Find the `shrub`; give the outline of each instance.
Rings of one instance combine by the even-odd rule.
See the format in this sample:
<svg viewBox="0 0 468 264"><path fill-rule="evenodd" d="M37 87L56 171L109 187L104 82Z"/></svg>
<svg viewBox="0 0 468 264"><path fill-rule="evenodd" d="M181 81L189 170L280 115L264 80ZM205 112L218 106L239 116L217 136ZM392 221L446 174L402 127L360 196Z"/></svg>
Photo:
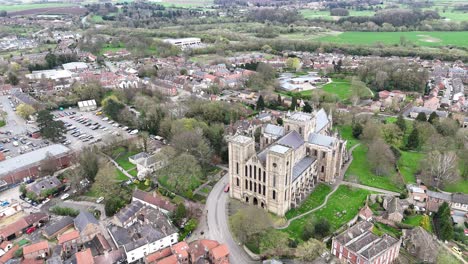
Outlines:
<svg viewBox="0 0 468 264"><path fill-rule="evenodd" d="M55 206L49 209L52 213L59 215L66 216L76 217L79 213L79 211L72 208L67 207L63 207Z"/></svg>

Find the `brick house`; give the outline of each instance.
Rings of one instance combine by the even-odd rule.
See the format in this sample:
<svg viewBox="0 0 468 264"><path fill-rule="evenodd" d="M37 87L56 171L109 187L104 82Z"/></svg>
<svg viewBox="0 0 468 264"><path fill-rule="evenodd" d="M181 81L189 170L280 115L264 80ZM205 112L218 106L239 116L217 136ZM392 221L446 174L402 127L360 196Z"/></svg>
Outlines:
<svg viewBox="0 0 468 264"><path fill-rule="evenodd" d="M43 258L43 259L47 258L50 254L50 250L49 243L46 241L42 241L37 243L26 246L23 249L23 255L25 259L32 259Z"/></svg>
<svg viewBox="0 0 468 264"><path fill-rule="evenodd" d="M386 234L380 237L372 233L373 224L366 221L362 221L346 230L332 239L331 253L343 262L354 264L366 264L391 263L398 258L401 241L394 238Z"/></svg>

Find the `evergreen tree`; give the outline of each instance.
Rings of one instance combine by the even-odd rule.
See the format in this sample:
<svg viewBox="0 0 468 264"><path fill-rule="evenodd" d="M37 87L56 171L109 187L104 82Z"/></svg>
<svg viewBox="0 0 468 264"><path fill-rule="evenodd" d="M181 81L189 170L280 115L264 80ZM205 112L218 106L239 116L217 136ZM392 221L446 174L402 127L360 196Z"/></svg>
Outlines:
<svg viewBox="0 0 468 264"><path fill-rule="evenodd" d="M296 97L292 97L292 100L290 108L291 110L295 110L297 106L297 99Z"/></svg>
<svg viewBox="0 0 468 264"><path fill-rule="evenodd" d="M435 111L431 113L428 120L429 123L434 124L439 118Z"/></svg>
<svg viewBox="0 0 468 264"><path fill-rule="evenodd" d="M435 226L436 228L436 232L437 236L440 240L445 241L453 239L454 235L454 230L452 221L451 216L451 212L448 203L444 202L439 208L437 212L434 217Z"/></svg>
<svg viewBox="0 0 468 264"><path fill-rule="evenodd" d="M313 109L311 105L307 102L305 102L305 104L303 108L303 111L307 113L312 113Z"/></svg>
<svg viewBox="0 0 468 264"><path fill-rule="evenodd" d="M358 122L356 123L352 126L352 134L354 138L359 138L360 134L361 135L363 131L363 126Z"/></svg>
<svg viewBox="0 0 468 264"><path fill-rule="evenodd" d="M262 95L260 95L257 101L256 106L256 110L260 111L264 109L265 107L265 103Z"/></svg>
<svg viewBox="0 0 468 264"><path fill-rule="evenodd" d="M408 149L413 149L413 150L417 149L420 145L420 141L419 132L416 127L415 127L412 131L408 138L408 140L407 145L406 145Z"/></svg>
<svg viewBox="0 0 468 264"><path fill-rule="evenodd" d="M401 131L405 132L407 127L406 126L406 122L403 116L401 115L399 115L395 123L400 129Z"/></svg>
<svg viewBox="0 0 468 264"><path fill-rule="evenodd" d="M56 142L62 137L65 132L65 127L63 122L54 120L53 115L47 110L42 110L38 112L37 121L40 132L42 137L49 139L54 142Z"/></svg>
<svg viewBox="0 0 468 264"><path fill-rule="evenodd" d="M278 94L277 101L279 105L282 105L282 99L280 94Z"/></svg>
<svg viewBox="0 0 468 264"><path fill-rule="evenodd" d="M425 122L427 121L427 117L425 113L423 112L421 112L417 115L416 120L417 121Z"/></svg>

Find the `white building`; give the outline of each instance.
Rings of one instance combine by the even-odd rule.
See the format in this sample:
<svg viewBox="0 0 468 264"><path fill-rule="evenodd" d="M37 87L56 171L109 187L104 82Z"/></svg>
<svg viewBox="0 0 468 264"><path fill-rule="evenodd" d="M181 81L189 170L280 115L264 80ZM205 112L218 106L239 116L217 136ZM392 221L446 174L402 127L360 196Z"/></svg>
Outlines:
<svg viewBox="0 0 468 264"><path fill-rule="evenodd" d="M31 80L39 80L43 78L46 79L56 80L63 79L70 79L72 76L72 72L68 70L44 70L40 71L34 71L30 74L27 74L26 77L27 78Z"/></svg>
<svg viewBox="0 0 468 264"><path fill-rule="evenodd" d="M185 48L189 48L202 44L201 39L199 38L182 38L174 39L170 38L168 39L164 39L163 42L172 44L173 45L177 46L183 49Z"/></svg>
<svg viewBox="0 0 468 264"><path fill-rule="evenodd" d="M94 99L92 100L82 101L78 102L78 106L81 112L82 111L93 111L97 109L97 105L95 100Z"/></svg>
<svg viewBox="0 0 468 264"><path fill-rule="evenodd" d="M71 63L66 63L61 66L66 70L74 72L81 71L88 69L88 65L86 63L82 62L69 62Z"/></svg>
<svg viewBox="0 0 468 264"><path fill-rule="evenodd" d="M114 221L115 225L108 227L108 231L114 243L119 247L124 249L128 263L132 263L139 260L152 253L177 243L179 235L176 228L171 223L165 214L158 210L143 204L137 201L133 202L116 215Z"/></svg>

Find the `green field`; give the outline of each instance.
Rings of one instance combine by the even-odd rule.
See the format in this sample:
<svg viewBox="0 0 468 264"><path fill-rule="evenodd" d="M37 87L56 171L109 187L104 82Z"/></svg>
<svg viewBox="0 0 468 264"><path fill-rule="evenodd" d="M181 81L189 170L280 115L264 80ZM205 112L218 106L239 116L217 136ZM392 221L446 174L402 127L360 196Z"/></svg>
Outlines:
<svg viewBox="0 0 468 264"><path fill-rule="evenodd" d="M326 195L327 195L331 192L331 188L327 185L323 184L319 184L315 189L303 203L298 208L294 208L290 210L286 213L286 218L289 219L306 212L318 206L324 202Z"/></svg>
<svg viewBox="0 0 468 264"><path fill-rule="evenodd" d="M398 45L402 36L408 41L415 45L432 47L441 46L447 46L468 47L468 31L456 32L447 32L443 31L435 32L430 32L414 31L412 32L345 32L335 36L326 36L318 39L321 41L337 43L361 45L372 45L378 43L389 45Z"/></svg>
<svg viewBox="0 0 468 264"><path fill-rule="evenodd" d="M423 153L415 152L401 151L401 156L398 162L398 166L403 177L405 181L405 183L414 183L416 182L415 175L418 171L420 168L421 160L423 159L424 155Z"/></svg>
<svg viewBox="0 0 468 264"><path fill-rule="evenodd" d="M0 120L0 127L2 127L6 125L6 122L4 120Z"/></svg>
<svg viewBox="0 0 468 264"><path fill-rule="evenodd" d="M338 126L339 135L340 133L341 138L347 140L347 143L346 148L349 149L359 143L359 140L354 138L352 134L352 127L353 126L349 125Z"/></svg>
<svg viewBox="0 0 468 264"><path fill-rule="evenodd" d="M66 3L39 3L35 4L22 4L6 5L4 4L0 5L0 10L3 10L9 12L21 11L33 9L42 8L62 7L75 6L76 6L76 4Z"/></svg>
<svg viewBox="0 0 468 264"><path fill-rule="evenodd" d="M327 92L329 93L336 94L339 98L339 99L343 101L349 99L352 93L350 82L348 80L332 78L332 82L325 85L321 88L322 90Z"/></svg>
<svg viewBox="0 0 468 264"><path fill-rule="evenodd" d="M329 199L326 206L315 212L305 216L292 222L284 231L289 234L291 238L301 238L305 226L313 219L326 218L330 223L331 227L331 231L335 231L343 225L349 222L358 212L360 208L364 205L366 198L370 192L366 190L351 188L347 186L340 186L335 193L332 194Z"/></svg>
<svg viewBox="0 0 468 264"><path fill-rule="evenodd" d="M370 170L370 166L367 159L367 147L363 145L360 145L354 149L353 154L353 160L347 171L345 175L345 180L350 180L357 179L360 184L383 189L397 192L401 191L402 187L398 187L393 180L394 175L392 176L377 176Z"/></svg>
<svg viewBox="0 0 468 264"><path fill-rule="evenodd" d="M453 192L455 193L456 192L468 194L468 181L463 179L456 182L446 185L443 189L444 191Z"/></svg>

